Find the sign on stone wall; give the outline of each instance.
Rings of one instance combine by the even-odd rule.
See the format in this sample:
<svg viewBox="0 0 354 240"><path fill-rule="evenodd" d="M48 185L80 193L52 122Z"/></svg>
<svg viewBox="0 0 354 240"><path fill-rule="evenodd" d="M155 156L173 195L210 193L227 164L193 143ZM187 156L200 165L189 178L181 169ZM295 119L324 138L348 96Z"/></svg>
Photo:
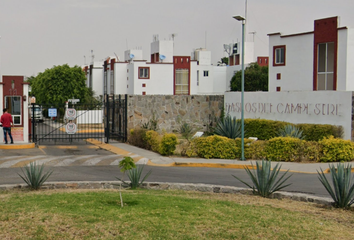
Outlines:
<svg viewBox="0 0 354 240"><path fill-rule="evenodd" d="M305 123L324 124L339 125L344 128L344 139L351 139L351 125L352 103L352 92L328 91L301 91L297 92L244 92L244 118L257 118L284 121L294 123ZM231 116L241 117L241 92L225 92L224 105L225 113Z"/></svg>

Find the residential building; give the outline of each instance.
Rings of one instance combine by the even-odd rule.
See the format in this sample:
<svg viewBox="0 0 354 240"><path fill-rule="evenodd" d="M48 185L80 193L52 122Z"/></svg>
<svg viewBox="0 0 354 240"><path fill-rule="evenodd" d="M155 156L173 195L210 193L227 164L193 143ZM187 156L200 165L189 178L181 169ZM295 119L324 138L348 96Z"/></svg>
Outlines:
<svg viewBox="0 0 354 240"><path fill-rule="evenodd" d="M292 34L286 34L276 33L268 34L269 38L269 51L270 55L269 60L269 92L280 91L312 91L325 90L354 91L354 70L351 66L354 62L354 30L347 27L339 27L339 17L331 17L329 18L314 20L314 31Z"/></svg>

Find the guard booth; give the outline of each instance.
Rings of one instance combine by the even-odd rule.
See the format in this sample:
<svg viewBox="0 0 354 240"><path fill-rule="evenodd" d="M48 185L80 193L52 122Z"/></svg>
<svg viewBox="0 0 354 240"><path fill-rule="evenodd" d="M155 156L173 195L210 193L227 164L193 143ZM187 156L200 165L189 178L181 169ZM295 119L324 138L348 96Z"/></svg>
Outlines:
<svg viewBox="0 0 354 240"><path fill-rule="evenodd" d="M2 76L0 84L0 102L1 110L0 115L2 115L2 109L7 108L9 113L12 115L14 126L11 131L13 139L15 143L29 143L29 124L28 101L28 97L29 83L25 82L24 76ZM4 141L3 131L1 127L0 132L0 142L3 143Z"/></svg>

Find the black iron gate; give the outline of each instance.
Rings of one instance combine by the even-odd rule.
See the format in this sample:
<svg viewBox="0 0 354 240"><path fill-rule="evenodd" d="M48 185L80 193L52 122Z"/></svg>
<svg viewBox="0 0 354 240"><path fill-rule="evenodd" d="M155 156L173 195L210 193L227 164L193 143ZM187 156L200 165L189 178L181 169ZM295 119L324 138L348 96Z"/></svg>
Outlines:
<svg viewBox="0 0 354 240"><path fill-rule="evenodd" d="M106 108L105 115L105 129L106 143L108 143L110 139L125 142L127 141L127 124L128 126L127 117L127 95L123 95L124 99L120 94L118 97L113 96L105 95L105 104Z"/></svg>
<svg viewBox="0 0 354 240"><path fill-rule="evenodd" d="M70 103L70 102L65 105L41 104L32 104L29 112L31 116L30 133L30 138L37 144L48 144L52 143L57 144L70 144L82 142L86 142L87 139L95 139L101 141L103 141L105 135L104 126L104 103L98 103L90 104Z"/></svg>
<svg viewBox="0 0 354 240"><path fill-rule="evenodd" d="M70 102L65 105L41 104L32 104L29 111L31 116L30 131L30 139L37 144L72 144L85 143L87 139L93 139L108 143L111 139L124 142L127 141L127 94L123 98L119 95L116 99L114 96L105 95L105 102L90 104L81 104L74 101Z"/></svg>

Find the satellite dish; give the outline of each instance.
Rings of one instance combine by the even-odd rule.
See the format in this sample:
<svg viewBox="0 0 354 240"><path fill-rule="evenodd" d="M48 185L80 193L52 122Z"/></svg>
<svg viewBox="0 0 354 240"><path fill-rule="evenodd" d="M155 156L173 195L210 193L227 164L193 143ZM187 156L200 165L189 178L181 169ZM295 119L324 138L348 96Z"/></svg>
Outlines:
<svg viewBox="0 0 354 240"><path fill-rule="evenodd" d="M163 60L167 57L165 55L161 55L159 56L160 60Z"/></svg>
<svg viewBox="0 0 354 240"><path fill-rule="evenodd" d="M136 56L133 54L131 54L129 55L131 59L132 59Z"/></svg>

